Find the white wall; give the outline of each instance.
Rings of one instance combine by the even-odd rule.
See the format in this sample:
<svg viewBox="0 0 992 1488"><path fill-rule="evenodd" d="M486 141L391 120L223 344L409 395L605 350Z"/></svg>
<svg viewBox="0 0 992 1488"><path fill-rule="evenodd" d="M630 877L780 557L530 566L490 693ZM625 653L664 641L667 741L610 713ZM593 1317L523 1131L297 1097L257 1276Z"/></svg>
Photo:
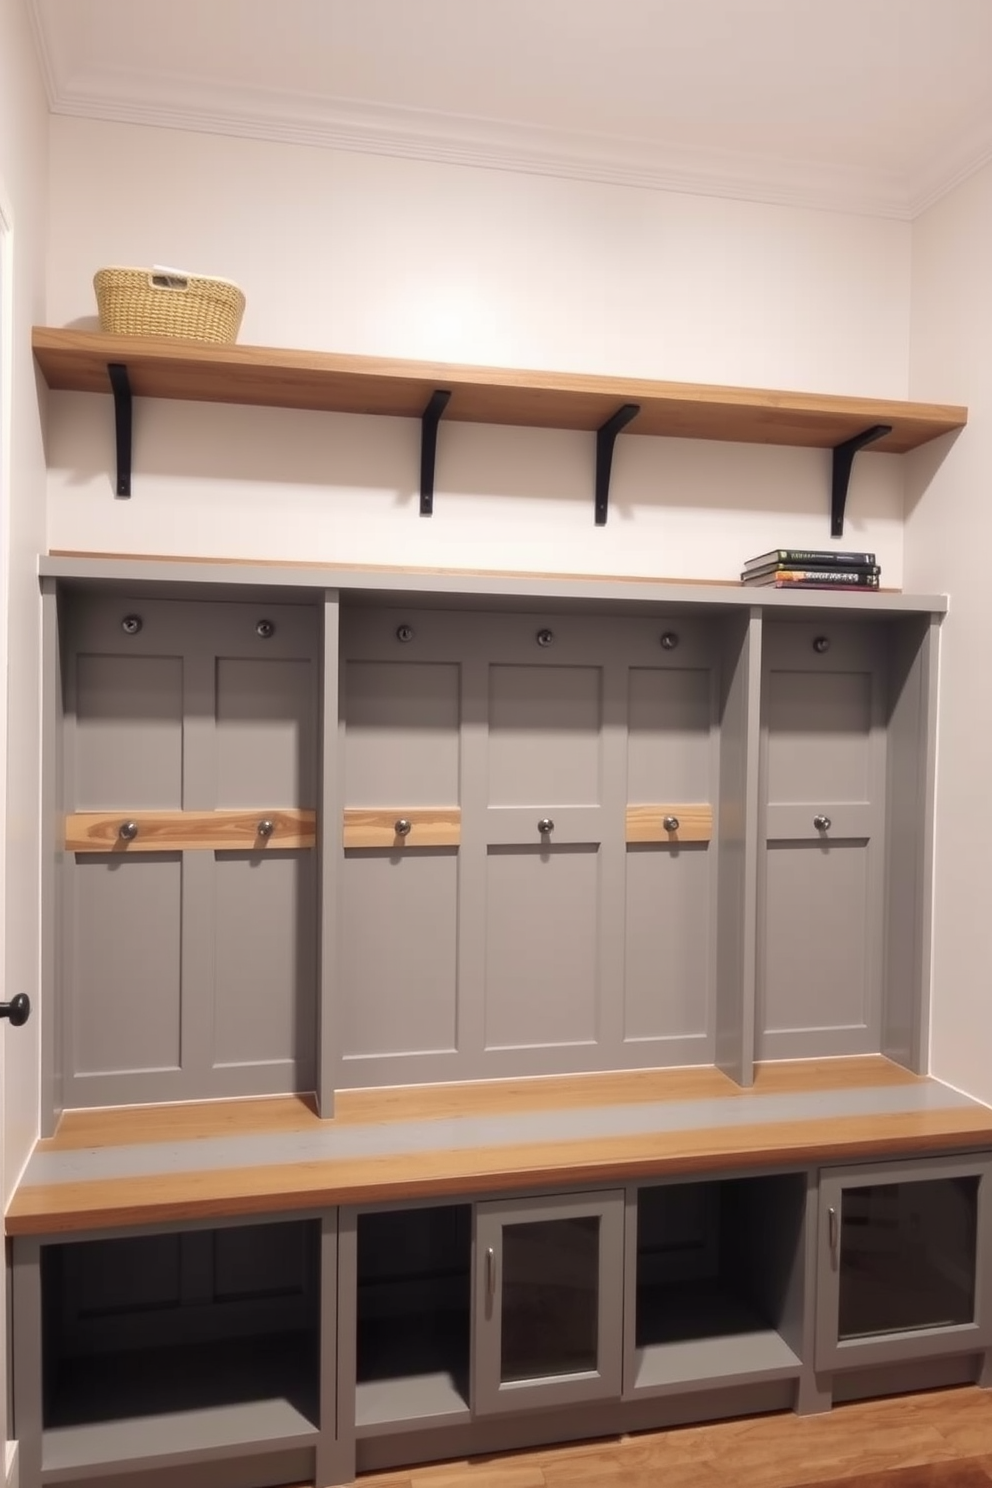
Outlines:
<svg viewBox="0 0 992 1488"><path fill-rule="evenodd" d="M987 788L992 711L992 585L989 578L992 549L992 269L992 170L989 166L936 205L914 224L911 395L968 404L969 423L936 470L934 452L924 450L912 457L906 540L907 585L949 592L952 604L942 634L932 1063L935 1074L992 1103L992 795Z"/></svg>
<svg viewBox="0 0 992 1488"><path fill-rule="evenodd" d="M906 395L910 261L908 224L174 131L62 118L52 120L50 322L94 324L93 272L103 264L169 264L236 279L249 295L242 342L405 357L899 397ZM436 516L417 517L418 428L415 422L184 406L138 405L133 501L112 499L112 421L104 400L58 394L52 408L49 543L55 549L163 553L735 578L742 558L782 543L828 546L828 455L624 437L616 450L612 519L605 530L592 524L593 439L583 434L441 426ZM869 452L856 462L845 545L877 550L889 584L901 583L904 470L900 460Z"/></svg>
<svg viewBox="0 0 992 1488"><path fill-rule="evenodd" d="M36 558L44 539L45 472L34 365L30 350L30 325L45 314L44 273L46 234L47 111L22 0L0 0L0 205L7 222L3 271L5 296L0 318L7 347L0 383L7 414L0 436L0 482L7 500L0 499L4 529L0 534L0 758L5 786L0 806L4 843L0 872L0 943L3 947L4 997L23 991L32 997L35 1012L25 1028L0 1028L2 1052L2 1200L6 1203L38 1133L39 1018L38 1013L39 931L39 612ZM0 1442L6 1439L5 1350L0 1346ZM0 1288L0 1340L6 1337L6 1287Z"/></svg>

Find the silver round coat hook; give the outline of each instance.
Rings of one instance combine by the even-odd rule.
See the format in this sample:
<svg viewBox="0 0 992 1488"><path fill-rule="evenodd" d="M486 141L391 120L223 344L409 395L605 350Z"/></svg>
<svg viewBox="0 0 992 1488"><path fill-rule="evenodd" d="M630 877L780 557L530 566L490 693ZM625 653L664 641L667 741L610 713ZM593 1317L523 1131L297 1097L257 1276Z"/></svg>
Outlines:
<svg viewBox="0 0 992 1488"><path fill-rule="evenodd" d="M413 627L408 624L400 624L395 631L396 639L401 643L408 643L412 641L415 633Z"/></svg>
<svg viewBox="0 0 992 1488"><path fill-rule="evenodd" d="M274 829L274 822L270 819L266 819L259 820L256 831L259 838L267 839L272 836Z"/></svg>
<svg viewBox="0 0 992 1488"><path fill-rule="evenodd" d="M829 831L832 825L830 817L822 814L818 814L813 819L813 825L816 830L823 832Z"/></svg>
<svg viewBox="0 0 992 1488"><path fill-rule="evenodd" d="M412 823L409 819L403 818L398 818L394 824L394 830L397 836L406 837L410 832L412 827Z"/></svg>
<svg viewBox="0 0 992 1488"><path fill-rule="evenodd" d="M660 638L660 643L662 648L669 651L676 649L679 643L679 635L675 632L669 631L662 634Z"/></svg>
<svg viewBox="0 0 992 1488"><path fill-rule="evenodd" d="M143 622L141 616L134 614L128 614L121 620L121 628L125 635L132 636L139 634L143 627Z"/></svg>
<svg viewBox="0 0 992 1488"><path fill-rule="evenodd" d="M550 647L554 642L554 633L551 629L543 628L536 633L536 640L538 645L542 647Z"/></svg>
<svg viewBox="0 0 992 1488"><path fill-rule="evenodd" d="M826 636L821 635L814 638L812 644L813 651L819 654L823 654L830 650L830 639Z"/></svg>
<svg viewBox="0 0 992 1488"><path fill-rule="evenodd" d="M126 820L120 824L118 834L120 839L126 841L131 841L135 839L138 834L138 824L133 820Z"/></svg>
<svg viewBox="0 0 992 1488"><path fill-rule="evenodd" d="M258 620L255 626L255 631L258 636L263 639L269 639L274 635L276 627L274 622L266 617Z"/></svg>
<svg viewBox="0 0 992 1488"><path fill-rule="evenodd" d="M678 831L680 824L679 818L674 815L666 815L663 819L663 825L666 831L670 832L674 832Z"/></svg>
<svg viewBox="0 0 992 1488"><path fill-rule="evenodd" d="M538 830L542 835L550 834L554 829L554 821L550 818L546 817L539 820L537 824Z"/></svg>

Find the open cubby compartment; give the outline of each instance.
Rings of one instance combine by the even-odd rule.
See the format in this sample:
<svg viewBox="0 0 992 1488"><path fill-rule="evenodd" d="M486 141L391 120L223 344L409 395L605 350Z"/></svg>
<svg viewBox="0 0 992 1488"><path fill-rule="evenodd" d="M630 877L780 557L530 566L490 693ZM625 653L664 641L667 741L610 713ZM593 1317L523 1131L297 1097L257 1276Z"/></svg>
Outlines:
<svg viewBox="0 0 992 1488"><path fill-rule="evenodd" d="M357 1217L356 1353L356 1424L358 1436L395 1420L412 1424L421 1419L469 1417L472 1221L470 1204L456 1204L360 1213Z"/></svg>
<svg viewBox="0 0 992 1488"><path fill-rule="evenodd" d="M41 1249L43 1337L42 1382L42 1477L48 1483L89 1476L96 1467L117 1472L150 1464L301 1446L316 1440L319 1426L320 1223L316 1219L287 1221L44 1244Z"/></svg>
<svg viewBox="0 0 992 1488"><path fill-rule="evenodd" d="M628 1196L625 1395L669 1389L795 1377L800 1373L804 1319L804 1239L808 1179L803 1172L635 1187Z"/></svg>

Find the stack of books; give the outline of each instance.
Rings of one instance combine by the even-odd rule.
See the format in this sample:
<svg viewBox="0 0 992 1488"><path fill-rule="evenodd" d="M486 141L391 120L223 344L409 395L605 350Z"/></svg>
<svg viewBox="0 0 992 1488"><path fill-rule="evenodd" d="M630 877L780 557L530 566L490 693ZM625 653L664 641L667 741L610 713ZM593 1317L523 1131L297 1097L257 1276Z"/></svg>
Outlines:
<svg viewBox="0 0 992 1488"><path fill-rule="evenodd" d="M773 587L779 589L821 589L878 590L880 583L880 568L872 552L840 552L832 550L777 549L746 561L740 578L745 585Z"/></svg>

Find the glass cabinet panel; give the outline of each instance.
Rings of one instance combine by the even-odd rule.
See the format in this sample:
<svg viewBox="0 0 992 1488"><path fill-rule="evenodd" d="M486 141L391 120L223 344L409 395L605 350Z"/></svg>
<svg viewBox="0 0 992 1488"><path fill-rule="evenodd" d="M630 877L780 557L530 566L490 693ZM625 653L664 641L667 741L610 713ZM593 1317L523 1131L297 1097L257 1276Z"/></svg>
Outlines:
<svg viewBox="0 0 992 1488"><path fill-rule="evenodd" d="M874 1184L845 1191L841 1199L839 1246L839 1340L873 1337L923 1328L945 1327L970 1323L975 1315L978 1177L970 1176L904 1183Z"/></svg>
<svg viewBox="0 0 992 1488"><path fill-rule="evenodd" d="M579 1217L505 1225L502 1234L501 1339L501 1381L507 1382L592 1371L597 1368L600 1216L584 1215Z"/></svg>
<svg viewBox="0 0 992 1488"><path fill-rule="evenodd" d="M530 1404L556 1405L578 1400L620 1395L623 1196L619 1192L584 1196L560 1196L477 1205L476 1215L476 1345L475 1410L481 1412L521 1409Z"/></svg>
<svg viewBox="0 0 992 1488"><path fill-rule="evenodd" d="M988 1292L987 1229L987 1169L983 1159L934 1158L914 1164L889 1164L830 1172L821 1180L821 1234L823 1238L818 1305L817 1362L819 1368L889 1361L985 1347L989 1326L984 1296Z"/></svg>

